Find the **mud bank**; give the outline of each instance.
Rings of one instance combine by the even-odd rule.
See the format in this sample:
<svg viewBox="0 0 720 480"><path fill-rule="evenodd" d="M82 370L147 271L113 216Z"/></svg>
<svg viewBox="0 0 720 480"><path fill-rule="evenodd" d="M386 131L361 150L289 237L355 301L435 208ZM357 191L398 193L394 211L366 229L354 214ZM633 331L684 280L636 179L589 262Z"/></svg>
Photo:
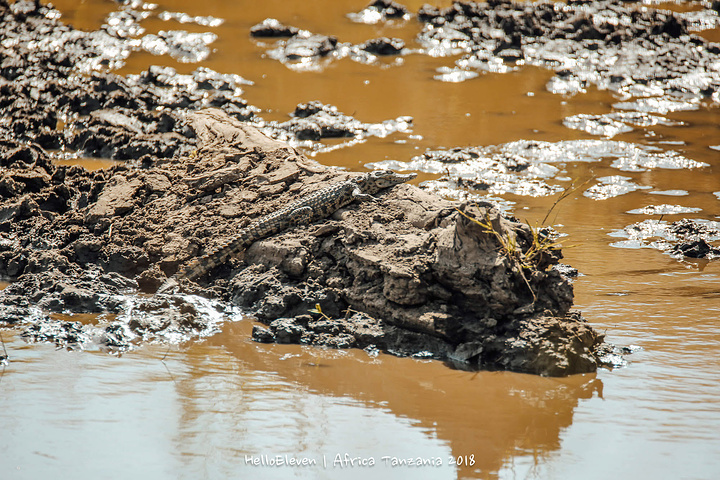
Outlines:
<svg viewBox="0 0 720 480"><path fill-rule="evenodd" d="M603 339L576 313L571 312L573 286L561 272L552 268L561 256L553 247L532 252L547 236L500 214L490 205L456 205L407 184L379 196L379 202L351 205L327 220L254 243L241 258L220 267L196 284L184 285L189 292L223 300L251 312L267 326L254 329L256 341L294 342L337 347L354 347L449 360L468 367L500 368L555 376L596 370ZM6 163L6 177L22 183L21 178L45 178L2 201L4 233L1 273L16 280L2 292L5 322L26 322L28 310L124 313L123 296L137 289L150 293L182 264L220 244L254 218L272 212L289 201L351 175L323 167L216 109L192 117L199 148L190 156L155 161L150 168L120 166L92 174L78 168L55 167L34 147L16 147L17 151L37 153L35 158ZM196 334L209 330L198 310L180 296L158 296L145 300L136 297L134 306L145 314L114 321L93 338L117 346L133 338L160 338L169 332ZM77 341L75 329L59 328L55 319L51 329L30 325L27 336L49 340L48 330Z"/></svg>
<svg viewBox="0 0 720 480"><path fill-rule="evenodd" d="M187 76L166 68L152 68L140 75L126 77L90 71L80 76L78 67L97 57L92 38L108 34L77 32L58 22L51 9L20 1L12 6L0 4L3 30L13 47L0 51L0 108L6 120L0 127L0 275L14 282L0 294L3 324L24 329L25 338L77 349L92 344L116 352L144 341L176 342L211 334L240 307L266 325L254 328L253 339L264 342L291 342L341 348L352 347L446 360L464 368L506 369L552 376L595 371L610 348L572 307L572 284L557 265L561 255L550 231L538 231L505 216L488 203L452 203L407 184L378 195L378 202L353 204L326 220L254 243L242 257L219 267L197 283L184 283L185 295L149 295L183 264L223 243L254 219L277 210L281 205L352 175L324 167L304 157L286 143L265 137L256 127L283 139L315 141L324 137L382 135L411 119L371 127L317 102L301 104L286 124L263 122L240 96L245 79L201 69ZM96 172L53 164L57 148L132 161ZM99 321L84 324L58 314L101 313ZM41 40L54 37L65 49ZM219 108L191 113L211 105Z"/></svg>
<svg viewBox="0 0 720 480"><path fill-rule="evenodd" d="M550 92L570 95L583 92L590 85L639 99L617 107L625 110L650 111L668 111L697 108L698 101L711 97L717 102L720 82L715 63L720 47L693 33L717 24L717 12L709 8L691 15L638 6L631 2L601 1L539 2L531 5L507 1L494 1L487 3L459 2L446 9L423 7L417 15L424 25L417 39L425 50L436 55L466 53L440 80L458 81L478 73L507 71L526 63L556 70L556 76L546 85ZM697 22L698 18L705 18L707 22ZM650 107L654 100L659 108ZM688 42L696 47L688 48Z"/></svg>

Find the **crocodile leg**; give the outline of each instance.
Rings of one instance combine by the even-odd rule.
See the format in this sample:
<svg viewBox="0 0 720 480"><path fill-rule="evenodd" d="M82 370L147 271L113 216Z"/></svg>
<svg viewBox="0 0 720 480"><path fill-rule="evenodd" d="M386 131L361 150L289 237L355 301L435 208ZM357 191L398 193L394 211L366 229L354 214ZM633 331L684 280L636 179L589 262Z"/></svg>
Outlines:
<svg viewBox="0 0 720 480"><path fill-rule="evenodd" d="M369 201L376 202L379 200L371 194L366 194L361 192L363 191L358 187L353 190L352 195L353 200L364 201Z"/></svg>

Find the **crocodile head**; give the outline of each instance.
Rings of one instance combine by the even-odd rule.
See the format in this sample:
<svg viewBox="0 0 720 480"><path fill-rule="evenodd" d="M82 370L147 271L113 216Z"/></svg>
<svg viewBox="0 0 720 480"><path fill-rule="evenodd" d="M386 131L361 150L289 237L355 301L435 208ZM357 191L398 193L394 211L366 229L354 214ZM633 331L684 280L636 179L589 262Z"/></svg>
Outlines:
<svg viewBox="0 0 720 480"><path fill-rule="evenodd" d="M384 189L412 180L417 176L415 173L405 174L400 174L390 170L378 170L362 175L355 180L364 193L368 194L372 194Z"/></svg>

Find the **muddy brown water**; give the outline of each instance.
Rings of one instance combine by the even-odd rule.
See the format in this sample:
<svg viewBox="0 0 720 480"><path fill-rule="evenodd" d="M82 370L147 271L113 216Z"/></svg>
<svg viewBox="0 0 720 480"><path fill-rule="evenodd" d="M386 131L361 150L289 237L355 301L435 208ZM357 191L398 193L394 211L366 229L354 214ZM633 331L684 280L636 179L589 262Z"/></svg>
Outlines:
<svg viewBox="0 0 720 480"><path fill-rule="evenodd" d="M0 367L0 473L1 478L45 478L60 470L76 478L388 478L718 478L720 458L720 262L680 262L652 249L617 248L608 233L649 217L625 213L647 205L667 203L702 208L688 217L716 220L720 207L720 152L709 147L720 144L720 108L708 103L697 111L668 113L667 118L687 123L680 127L658 126L638 128L613 139L674 150L711 166L700 169L620 173L606 162L568 164L566 176L582 182L593 176L625 175L655 191L686 190L688 195L668 197L642 190L597 202L577 192L557 206L549 219L566 233L565 261L585 274L575 281L576 307L615 344L640 346L625 368L559 379L500 372L462 373L432 361L281 345L262 345L249 341L250 320L225 324L222 332L203 341L181 346L146 346L118 358L94 351L70 352L24 343L14 331L1 331L11 363ZM617 97L594 88L573 97L551 94L544 88L553 72L529 66L508 74L488 74L459 84L434 81L435 68L453 63L447 59L408 54L401 65L383 68L342 60L319 72L295 72L261 55L266 50L248 37L249 27L267 17L316 32L339 35L341 41L359 42L382 34L411 40L417 31L412 23L393 26L352 24L344 15L363 8L365 1L290 2L286 0L225 2L161 1L159 9L223 18L212 54L202 65L223 73L237 73L256 83L246 88L245 98L269 119L283 119L300 102L320 100L369 123L408 114L414 118L413 137L377 139L315 156L320 163L361 171L366 163L389 159L405 161L429 148L497 144L522 139L549 141L598 138L563 126L562 119L572 115L610 113ZM119 8L113 1L54 1L68 23L83 29L98 29L107 14ZM507 196L517 216L532 223L541 221L557 197ZM135 52L120 73L138 73L151 64L170 65L185 73L199 66ZM193 24L182 25L151 18L141 23L149 34L164 29L210 30ZM266 465L280 459L312 463L308 466ZM400 459L426 462L423 466L393 465ZM83 161L91 168L102 168L102 159ZM412 12L425 2L405 1ZM717 42L717 28L703 33ZM418 183L436 177L425 173Z"/></svg>

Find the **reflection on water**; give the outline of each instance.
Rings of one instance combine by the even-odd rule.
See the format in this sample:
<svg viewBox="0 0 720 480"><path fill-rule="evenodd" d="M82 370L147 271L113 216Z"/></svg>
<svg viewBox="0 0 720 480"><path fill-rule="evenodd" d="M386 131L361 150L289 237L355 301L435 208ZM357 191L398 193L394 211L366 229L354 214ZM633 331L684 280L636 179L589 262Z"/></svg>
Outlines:
<svg viewBox="0 0 720 480"><path fill-rule="evenodd" d="M42 345L26 346L15 334L6 339L12 360L0 381L5 394L0 400L0 420L5 429L0 445L0 469L19 473L11 478L42 478L69 459L79 463L72 468L78 478L95 477L122 455L133 457L132 465L119 465L119 472L161 478L182 472L185 477L226 478L235 474L254 472L258 478L339 478L366 478L369 467L348 467L349 458L376 462L371 473L387 479L412 472L413 478L451 478L489 474L512 462L540 462L561 446L561 434L571 423L579 400L602 394L602 384L593 374L560 380L503 373L472 373L451 371L440 364L383 356L373 359L363 352L327 351L289 346L255 344L247 340L251 322L240 322L206 344L195 344L179 351L165 347L148 347L119 359L94 352L59 352ZM253 466L253 461L277 457L316 460L317 466L304 468ZM393 460L419 459L437 464L420 469L407 466L392 466ZM450 459L467 461L473 466L449 466ZM82 462L74 451L83 449Z"/></svg>
<svg viewBox="0 0 720 480"><path fill-rule="evenodd" d="M457 372L437 363L381 356L375 359L364 353L249 343L249 322L226 324L223 333L180 349L151 345L118 358L95 352L58 352L48 345L25 345L13 331L2 331L11 360L0 376L0 466L3 478L45 478L60 470L79 479L126 475L150 478L433 478L713 478L720 469L720 357L716 354L720 345L720 263L679 262L655 250L613 248L610 233L647 217L625 213L652 204L670 203L701 210L690 217L717 221L719 154L709 147L720 143L720 112L716 105L701 105L698 111L669 112L664 122L618 130L613 140L668 150L708 166L692 169L637 169L621 173L634 188L621 195L584 196L582 189L556 206L548 220L569 235L564 260L585 274L575 281L576 305L596 328L620 345L640 345L626 369L564 379L549 379L517 374ZM157 10L224 19L220 26L210 27L154 16L141 23L148 35L165 30L211 31L218 36L210 56L201 64L222 73L236 73L254 82L244 96L269 120L284 120L299 102L321 100L367 123L410 114L414 119L412 139L390 136L317 156L324 163L361 171L367 163L388 160L405 162L429 149L499 145L524 139L546 142L597 139L586 130L564 126L563 119L607 119L620 99L593 87L573 97L551 94L545 87L554 72L528 66L511 73L485 75L457 84L433 80L439 67L453 65L454 59L408 54L400 65L382 68L342 59L323 72L298 73L262 56L266 49L249 38L249 27L269 17L316 32L339 35L340 41L357 43L380 36L398 37L410 44L417 31L416 24L366 25L351 22L344 14L361 10L367 2L204 1L161 2ZM106 0L54 1L68 22L87 30L98 28L118 5ZM618 176L613 157L592 162L559 162L561 184ZM556 198L506 194L519 218L534 223L545 216ZM138 73L151 64L169 65L186 74L199 65L180 63L168 57L135 52L120 73ZM315 467L264 467L251 465L252 459L285 454L319 461ZM441 467L385 467L382 457L442 459ZM376 459L376 468L332 466L337 454ZM473 460L473 466L448 466L449 457ZM653 192L678 190L686 195L660 198ZM706 38L720 40L719 28L701 33ZM424 0L400 2L416 12ZM437 180L439 174L425 173L417 181ZM682 215L666 215L665 221L676 221ZM688 10L673 3L661 7Z"/></svg>
<svg viewBox="0 0 720 480"><path fill-rule="evenodd" d="M383 356L373 360L363 352L318 351L288 346L249 346L246 340L249 330L247 325L236 325L238 331L225 332L232 338L220 339L231 354L245 362L252 370L277 371L286 380L321 394L358 400L365 405L377 407L398 417L411 419L411 424L448 445L448 453L456 457L474 457L474 468L460 468L463 473L496 471L512 454L527 451L547 452L558 448L560 431L572 423L573 411L580 398L590 398L602 385L593 375L579 376L568 379L547 379L534 376L484 372L475 374L448 370L441 364ZM373 448L374 455L396 455L399 444L395 442L392 448ZM415 456L412 446L407 445L409 457ZM353 436L364 434L358 430Z"/></svg>

